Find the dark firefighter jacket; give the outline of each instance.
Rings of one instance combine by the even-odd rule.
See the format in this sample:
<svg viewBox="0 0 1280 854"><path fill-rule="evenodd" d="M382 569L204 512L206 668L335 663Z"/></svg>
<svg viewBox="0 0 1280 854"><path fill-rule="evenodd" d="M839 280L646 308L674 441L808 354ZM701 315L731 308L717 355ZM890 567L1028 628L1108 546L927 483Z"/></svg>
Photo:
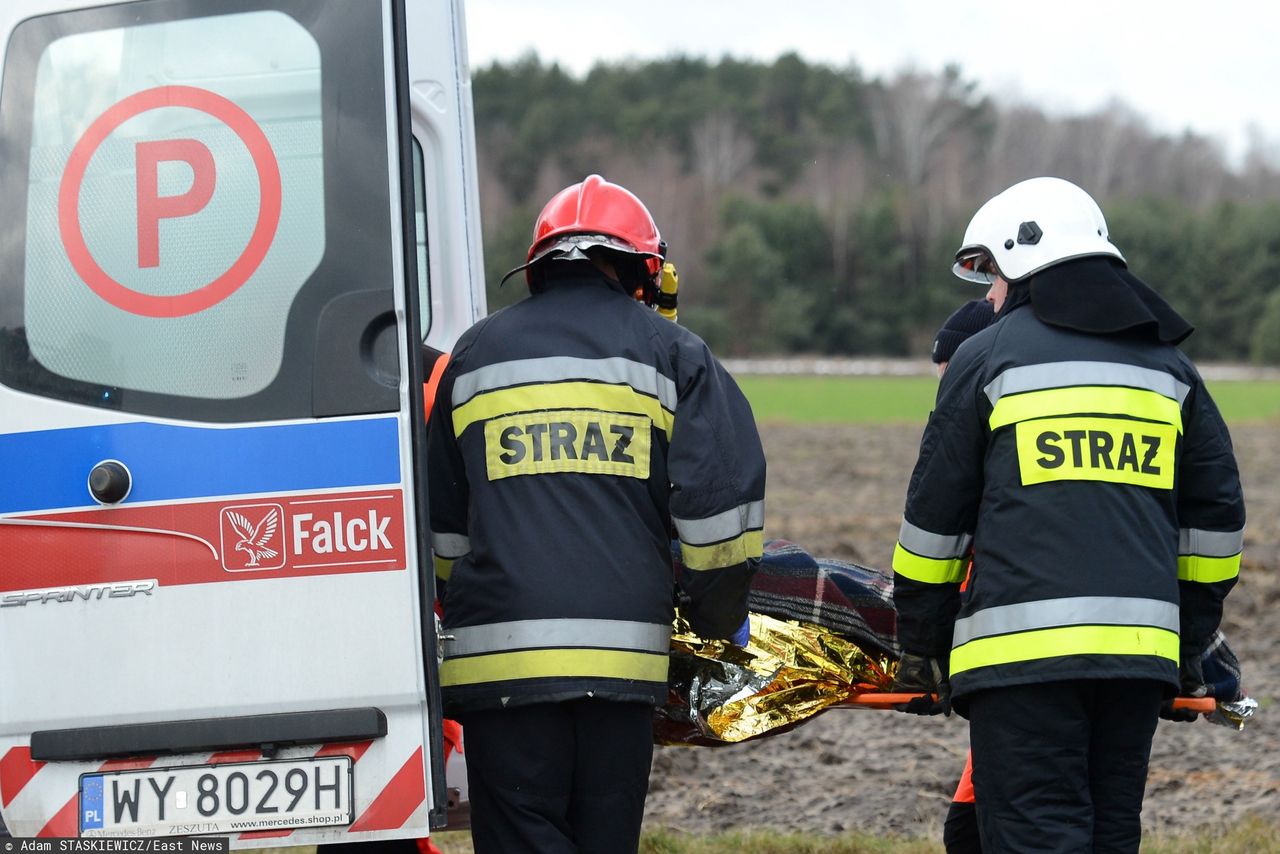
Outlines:
<svg viewBox="0 0 1280 854"><path fill-rule="evenodd" d="M751 410L740 390L697 336L646 308L590 267L553 281L532 296L481 321L461 337L440 383L429 433L428 483L436 577L445 587L442 682L447 713L590 696L655 703L665 696L673 605L672 522L682 546L686 616L699 634L728 638L746 618L749 580L762 551L765 461Z"/></svg>
<svg viewBox="0 0 1280 854"><path fill-rule="evenodd" d="M1238 576L1245 518L1240 482L1227 428L1190 360L1152 335L1084 333L1043 323L1027 304L961 345L942 379L909 488L894 564L899 637L903 650L948 660L954 697L991 687L1083 678L1144 678L1178 685L1179 655L1197 655L1208 645L1221 617L1222 600ZM959 590L971 548L974 572L962 605Z"/></svg>

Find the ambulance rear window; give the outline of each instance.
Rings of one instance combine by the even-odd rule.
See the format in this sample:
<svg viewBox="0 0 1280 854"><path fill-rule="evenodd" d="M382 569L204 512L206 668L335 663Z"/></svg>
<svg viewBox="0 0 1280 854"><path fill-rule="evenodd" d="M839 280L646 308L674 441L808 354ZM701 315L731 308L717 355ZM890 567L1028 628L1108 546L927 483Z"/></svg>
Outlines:
<svg viewBox="0 0 1280 854"><path fill-rule="evenodd" d="M385 361L388 321L394 331L393 268L382 3L302 0L190 0L135 3L28 19L16 28L6 56L0 105L1 220L12 238L0 243L0 383L44 396L167 417L214 421L240 421L396 409L395 366L359 364L375 351Z"/></svg>

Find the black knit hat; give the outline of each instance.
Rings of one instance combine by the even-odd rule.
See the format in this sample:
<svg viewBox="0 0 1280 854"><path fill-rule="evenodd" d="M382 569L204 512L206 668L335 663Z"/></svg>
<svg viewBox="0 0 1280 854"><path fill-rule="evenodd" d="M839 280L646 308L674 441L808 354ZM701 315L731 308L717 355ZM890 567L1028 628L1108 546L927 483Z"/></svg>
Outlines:
<svg viewBox="0 0 1280 854"><path fill-rule="evenodd" d="M958 347L971 336L981 331L994 321L994 312L992 306L983 299L976 299L964 304L949 317L938 332L932 347L932 362L939 363L950 361Z"/></svg>

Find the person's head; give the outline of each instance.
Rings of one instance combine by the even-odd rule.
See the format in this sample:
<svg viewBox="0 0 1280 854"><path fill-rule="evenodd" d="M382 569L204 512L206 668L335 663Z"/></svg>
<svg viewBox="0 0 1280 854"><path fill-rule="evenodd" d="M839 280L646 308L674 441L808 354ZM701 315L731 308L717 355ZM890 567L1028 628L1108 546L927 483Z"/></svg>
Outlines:
<svg viewBox="0 0 1280 854"><path fill-rule="evenodd" d="M1008 294L1009 283L998 274L995 274L986 294L983 301L989 306L994 314L1000 312L1007 298Z"/></svg>
<svg viewBox="0 0 1280 854"><path fill-rule="evenodd" d="M563 189L551 198L537 217L525 264L508 274L524 269L530 287L538 286L557 263L587 261L607 277L618 282L648 302L656 293L665 247L653 218L643 203L624 187L609 182L598 175L590 175L583 181Z"/></svg>
<svg viewBox="0 0 1280 854"><path fill-rule="evenodd" d="M1092 256L1110 256L1124 264L1124 257L1109 240L1105 218L1095 201L1081 187L1059 178L1041 177L1022 181L990 199L975 213L966 230L962 244L956 254L953 271L959 278L990 286L986 298L997 313L1002 307L1010 286L1024 282L1036 273L1069 260Z"/></svg>
<svg viewBox="0 0 1280 854"><path fill-rule="evenodd" d="M941 377L953 355L961 344L970 337L985 328L993 322L996 311L988 300L974 299L959 307L944 323L935 337L931 357L937 368L938 377Z"/></svg>

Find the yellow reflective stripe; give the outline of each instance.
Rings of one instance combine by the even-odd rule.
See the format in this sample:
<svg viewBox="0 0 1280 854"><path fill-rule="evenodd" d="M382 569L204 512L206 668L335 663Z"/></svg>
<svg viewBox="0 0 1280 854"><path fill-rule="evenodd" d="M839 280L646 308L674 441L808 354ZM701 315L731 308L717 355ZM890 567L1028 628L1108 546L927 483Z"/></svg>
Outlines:
<svg viewBox="0 0 1280 854"><path fill-rule="evenodd" d="M976 639L955 647L951 652L950 671L952 675L976 668L1072 655L1141 655L1165 658L1177 665L1179 658L1179 633L1164 629L1140 626L1088 625L1059 627Z"/></svg>
<svg viewBox="0 0 1280 854"><path fill-rule="evenodd" d="M681 541L681 561L686 568L692 570L707 570L732 566L746 561L751 558L761 558L763 551L763 533L760 529L746 532L735 538L711 545L691 545Z"/></svg>
<svg viewBox="0 0 1280 854"><path fill-rule="evenodd" d="M895 572L914 581L933 584L960 583L964 578L967 561L967 556L942 559L924 557L911 552L898 543L893 553L892 566Z"/></svg>
<svg viewBox="0 0 1280 854"><path fill-rule="evenodd" d="M1180 555L1178 559L1178 576L1179 580L1203 583L1212 583L1231 579L1237 577L1240 571L1241 553L1227 557L1212 557L1197 555Z"/></svg>
<svg viewBox="0 0 1280 854"><path fill-rule="evenodd" d="M451 575L454 559L448 559L433 555L433 563L435 576L443 581L448 581Z"/></svg>
<svg viewBox="0 0 1280 854"><path fill-rule="evenodd" d="M626 651L577 648L573 649L537 649L460 658L446 659L440 666L441 685L447 687L523 679L565 677L584 677L615 678L649 682L666 682L669 655Z"/></svg>
<svg viewBox="0 0 1280 854"><path fill-rule="evenodd" d="M990 429L994 430L1000 427L1034 418L1089 413L1099 413L1123 415L1171 424L1182 432L1181 409L1178 402L1153 391L1120 387L1096 386L1080 386L1029 392L1001 397L995 405L989 420Z"/></svg>
<svg viewBox="0 0 1280 854"><path fill-rule="evenodd" d="M521 386L482 393L455 409L452 413L455 435L460 435L471 424L515 413L547 410L586 409L647 415L654 424L670 437L674 421L674 414L663 408L657 399L642 394L627 386L585 382L564 382Z"/></svg>

